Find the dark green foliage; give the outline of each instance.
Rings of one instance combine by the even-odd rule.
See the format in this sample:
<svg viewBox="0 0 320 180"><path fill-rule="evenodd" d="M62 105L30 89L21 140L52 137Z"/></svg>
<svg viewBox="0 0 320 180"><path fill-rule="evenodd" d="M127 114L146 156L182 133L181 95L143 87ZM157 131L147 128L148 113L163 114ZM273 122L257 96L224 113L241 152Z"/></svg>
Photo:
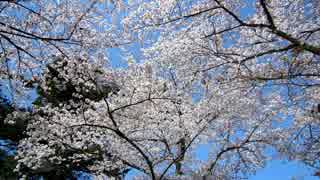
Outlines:
<svg viewBox="0 0 320 180"><path fill-rule="evenodd" d="M17 141L26 136L24 134L25 126L10 125L6 124L0 127L0 137L5 139L9 139L13 141Z"/></svg>
<svg viewBox="0 0 320 180"><path fill-rule="evenodd" d="M14 158L12 151L14 151L15 147L15 142L17 142L21 139L25 137L24 133L25 127L26 129L26 124L22 123L17 123L12 125L4 123L6 116L16 110L12 107L8 100L2 97L1 96L0 107L0 140L1 138L0 145L0 180L5 179L3 180L17 179L17 173L13 172L13 171L16 166L17 162ZM10 140L10 144L6 143Z"/></svg>
<svg viewBox="0 0 320 180"><path fill-rule="evenodd" d="M8 101L2 97L0 97L0 125L1 127L4 123L4 121L7 115L15 110L14 109L11 105L10 105Z"/></svg>
<svg viewBox="0 0 320 180"><path fill-rule="evenodd" d="M0 150L0 178L1 180L3 179L7 180L12 179L17 179L17 173L13 172L14 169L17 163L13 155L8 155L6 151L1 149Z"/></svg>
<svg viewBox="0 0 320 180"><path fill-rule="evenodd" d="M5 139L9 139L12 141L17 141L23 138L24 136L24 134L23 133L26 127L26 124L22 123L25 121L23 120L19 120L18 118L19 123L13 125L7 124L4 122L7 115L11 113L15 110L10 104L8 101L2 98L2 99L0 102L0 138Z"/></svg>

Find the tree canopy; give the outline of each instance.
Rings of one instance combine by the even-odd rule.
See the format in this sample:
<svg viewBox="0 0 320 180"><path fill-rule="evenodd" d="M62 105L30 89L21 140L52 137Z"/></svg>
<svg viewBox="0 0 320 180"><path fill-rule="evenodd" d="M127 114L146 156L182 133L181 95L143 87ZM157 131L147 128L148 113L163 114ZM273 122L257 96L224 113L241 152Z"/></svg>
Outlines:
<svg viewBox="0 0 320 180"><path fill-rule="evenodd" d="M281 159L298 160L315 169L315 175L320 169L320 125L319 70L320 56L320 3L315 0L202 0L186 1L168 0L136 1L106 0L50 0L46 1L9 0L0 2L1 85L8 88L8 93L1 92L2 98L0 110L0 137L9 141L16 149L14 155L2 155L0 168L13 170L6 177L58 179L76 178L75 172L84 172L100 177L119 179L126 177L128 172L133 171L136 179L193 179L197 178L236 179L248 177L276 156ZM122 52L121 59L127 62L121 69L112 67L112 61L117 61L107 51L117 48ZM201 145L208 145L207 159L203 160L196 155ZM23 107L24 103L30 101L30 91L36 91L37 97L30 105Z"/></svg>

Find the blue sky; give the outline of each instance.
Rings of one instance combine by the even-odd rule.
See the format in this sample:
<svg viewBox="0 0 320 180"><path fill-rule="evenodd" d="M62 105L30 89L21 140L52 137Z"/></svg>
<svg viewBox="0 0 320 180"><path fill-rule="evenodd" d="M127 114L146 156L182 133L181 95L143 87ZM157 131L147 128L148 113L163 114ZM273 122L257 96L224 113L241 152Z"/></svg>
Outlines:
<svg viewBox="0 0 320 180"><path fill-rule="evenodd" d="M276 161L270 161L265 168L261 169L257 171L256 175L253 176L248 179L251 180L293 180L294 177L295 179L296 180L319 180L319 178L315 176L313 176L314 172L311 168L306 167L304 164L297 162L287 162L279 160L274 160Z"/></svg>
<svg viewBox="0 0 320 180"><path fill-rule="evenodd" d="M250 176L248 180L293 180L292 178L297 178L295 179L294 180L319 180L319 178L314 176L313 177L314 171L314 170L300 162L293 161L289 162L284 160L274 160L267 162L266 168L258 169L258 170L255 175ZM208 148L210 148L210 146L206 145L202 145L199 149L199 151L195 154L197 155L199 159L204 160L208 158L207 154L208 152Z"/></svg>

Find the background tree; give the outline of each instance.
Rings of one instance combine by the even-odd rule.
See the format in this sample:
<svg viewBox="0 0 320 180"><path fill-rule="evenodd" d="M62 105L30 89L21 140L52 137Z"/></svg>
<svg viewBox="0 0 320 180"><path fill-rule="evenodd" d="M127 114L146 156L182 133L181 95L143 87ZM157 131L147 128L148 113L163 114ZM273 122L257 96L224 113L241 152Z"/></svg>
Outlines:
<svg viewBox="0 0 320 180"><path fill-rule="evenodd" d="M1 112L0 120L1 124L0 126L1 130L0 129L1 135L1 141L2 141L0 145L1 149L0 150L0 174L1 174L0 178L7 179L14 178L16 177L16 173L12 172L16 165L16 162L13 155L9 154L10 151L15 148L16 144L12 142L17 139L18 136L22 134L22 132L16 132L21 129L13 127L12 126L12 125L6 123L5 120L8 114L10 114L13 110L13 109L10 105L5 97L1 97L1 104L0 108Z"/></svg>

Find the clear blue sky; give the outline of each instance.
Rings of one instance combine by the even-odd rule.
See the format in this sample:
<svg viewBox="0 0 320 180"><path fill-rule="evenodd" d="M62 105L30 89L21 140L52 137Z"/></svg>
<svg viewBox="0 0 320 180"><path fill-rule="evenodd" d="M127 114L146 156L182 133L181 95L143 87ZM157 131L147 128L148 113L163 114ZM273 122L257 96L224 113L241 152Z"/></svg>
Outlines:
<svg viewBox="0 0 320 180"><path fill-rule="evenodd" d="M251 180L293 180L293 177L295 177L295 180L319 180L320 178L313 176L313 171L309 168L304 165L304 164L296 162L285 162L278 160L280 161L271 161L268 163L266 168L261 169L257 171L256 175L253 176L248 179Z"/></svg>

